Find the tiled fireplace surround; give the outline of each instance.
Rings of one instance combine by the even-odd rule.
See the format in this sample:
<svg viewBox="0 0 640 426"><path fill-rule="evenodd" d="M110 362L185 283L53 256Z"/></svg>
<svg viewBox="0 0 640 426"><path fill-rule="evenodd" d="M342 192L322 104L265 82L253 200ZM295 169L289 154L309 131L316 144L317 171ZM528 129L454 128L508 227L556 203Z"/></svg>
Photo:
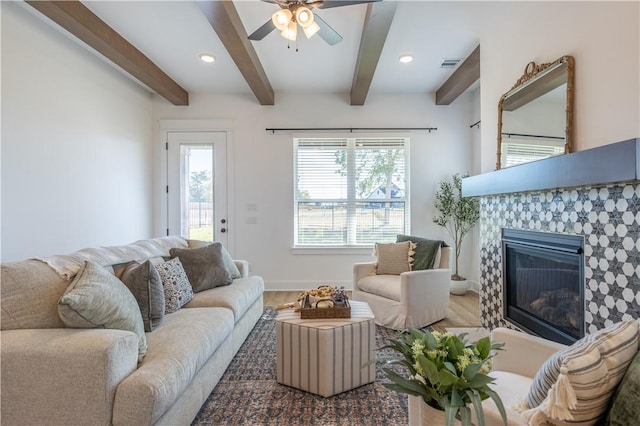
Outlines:
<svg viewBox="0 0 640 426"><path fill-rule="evenodd" d="M515 188L496 195L497 190L478 191L478 179L471 185L463 185L463 191L470 195L480 195L480 246L481 266L480 289L480 313L482 326L491 329L500 326L513 327L503 319L501 239L503 228L581 235L585 240L585 332L590 333L621 320L640 318L640 182L637 177L640 161L640 140L631 140L635 146L634 159L624 161L634 171L624 174L631 179L607 176L601 169L621 166L612 161L633 151L632 147L611 157L603 156L600 171L580 180L605 182L567 187L553 185L557 189L523 190L517 187L530 187L535 185L509 185ZM559 164L569 169L559 173L561 182L575 183L570 171L585 158L571 154L573 162L546 165L552 170ZM530 172L546 173L532 164L522 169L530 180L540 176ZM549 188L556 177L543 176L541 187ZM496 181L496 175L489 179L481 179L480 186ZM515 170L506 175L497 178L511 177ZM607 183L611 178L622 183ZM605 179L599 180L605 174Z"/></svg>

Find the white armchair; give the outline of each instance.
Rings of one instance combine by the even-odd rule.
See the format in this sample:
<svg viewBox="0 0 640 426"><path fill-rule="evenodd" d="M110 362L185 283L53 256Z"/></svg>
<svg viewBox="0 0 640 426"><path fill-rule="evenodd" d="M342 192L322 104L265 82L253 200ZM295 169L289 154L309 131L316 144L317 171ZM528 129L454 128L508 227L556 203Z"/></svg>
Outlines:
<svg viewBox="0 0 640 426"><path fill-rule="evenodd" d="M421 328L445 318L448 312L451 273L450 268L451 247L442 247L438 266L434 269L404 272L399 275L376 275L376 262L353 264L353 288L352 299L367 302L374 314L376 323L382 326L398 330L410 327Z"/></svg>

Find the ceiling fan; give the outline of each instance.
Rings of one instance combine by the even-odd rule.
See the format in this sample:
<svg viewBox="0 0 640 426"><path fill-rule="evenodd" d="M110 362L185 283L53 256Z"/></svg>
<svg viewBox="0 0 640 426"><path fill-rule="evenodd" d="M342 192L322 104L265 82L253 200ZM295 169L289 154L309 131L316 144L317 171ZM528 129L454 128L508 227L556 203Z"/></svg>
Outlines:
<svg viewBox="0 0 640 426"><path fill-rule="evenodd" d="M272 15L272 18L247 37L251 40L261 40L266 36L276 29L280 30L283 37L289 40L295 41L297 37L298 24L301 28L308 39L316 33L330 45L334 45L341 41L342 37L327 23L318 14L314 15L311 9L323 9L367 3L376 2L382 0L261 0L265 2L276 4L281 8Z"/></svg>

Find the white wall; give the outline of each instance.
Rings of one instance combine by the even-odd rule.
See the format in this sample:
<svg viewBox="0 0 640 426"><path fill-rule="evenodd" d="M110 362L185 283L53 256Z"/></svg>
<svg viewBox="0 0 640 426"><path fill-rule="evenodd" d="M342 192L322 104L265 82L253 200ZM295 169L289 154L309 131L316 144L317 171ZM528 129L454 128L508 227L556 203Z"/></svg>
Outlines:
<svg viewBox="0 0 640 426"><path fill-rule="evenodd" d="M151 96L148 92L80 46L27 11L28 6L21 6L11 2L1 2L2 65L1 228L1 261L18 260L29 257L68 253L84 247L123 244L152 236Z"/></svg>
<svg viewBox="0 0 640 426"><path fill-rule="evenodd" d="M436 107L433 98L426 94L406 95L370 95L364 107L350 107L347 95L316 94L310 95L278 94L275 106L260 106L252 96L196 95L191 96L189 107L175 107L160 98L154 102L154 122L157 128L160 119L233 119L234 183L234 205L235 215L229 223L229 238L233 239L234 256L250 260L253 273L263 275L269 289L283 288L298 289L324 283L341 283L350 286L353 262L373 260L369 254L319 254L292 254L293 232L293 161L292 134L288 132L266 133L265 128L280 127L438 127L436 132L415 131L411 135L411 173L410 182L412 234L441 239L447 238L444 230L433 223L433 195L440 181L456 172L467 173L471 166L471 146L470 131L471 102L463 100L447 107ZM166 196L163 192L162 172L157 174L155 212L165 211ZM159 169L165 168L162 139L156 139L156 164ZM257 224L247 224L247 218L256 214L247 210L249 204L257 205ZM166 217L158 216L160 220L153 225L156 233L161 234L165 228ZM463 273L471 273L469 262L463 259Z"/></svg>
<svg viewBox="0 0 640 426"><path fill-rule="evenodd" d="M640 57L639 2L615 2L611 1L585 2L565 2L503 2L487 3L478 19L493 24L481 26L482 147L481 162L483 172L494 170L497 141L497 105L502 94L508 91L522 74L528 62L544 63L551 62L564 55L575 56L574 129L574 152L640 136Z"/></svg>

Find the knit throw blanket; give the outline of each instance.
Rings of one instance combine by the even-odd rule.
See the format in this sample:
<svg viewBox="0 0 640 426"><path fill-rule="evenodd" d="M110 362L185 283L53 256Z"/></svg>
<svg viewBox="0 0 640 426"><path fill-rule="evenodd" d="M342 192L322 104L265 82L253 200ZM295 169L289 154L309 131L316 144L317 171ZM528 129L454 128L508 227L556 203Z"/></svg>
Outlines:
<svg viewBox="0 0 640 426"><path fill-rule="evenodd" d="M175 247L184 248L188 247L187 239L179 236L168 236L154 239L140 240L128 245L106 247L86 248L67 255L56 255L35 259L45 263L54 269L62 278L70 279L78 273L86 261L90 261L98 264L102 266L107 266L134 261L142 261L154 257L160 257L169 256L170 249Z"/></svg>

